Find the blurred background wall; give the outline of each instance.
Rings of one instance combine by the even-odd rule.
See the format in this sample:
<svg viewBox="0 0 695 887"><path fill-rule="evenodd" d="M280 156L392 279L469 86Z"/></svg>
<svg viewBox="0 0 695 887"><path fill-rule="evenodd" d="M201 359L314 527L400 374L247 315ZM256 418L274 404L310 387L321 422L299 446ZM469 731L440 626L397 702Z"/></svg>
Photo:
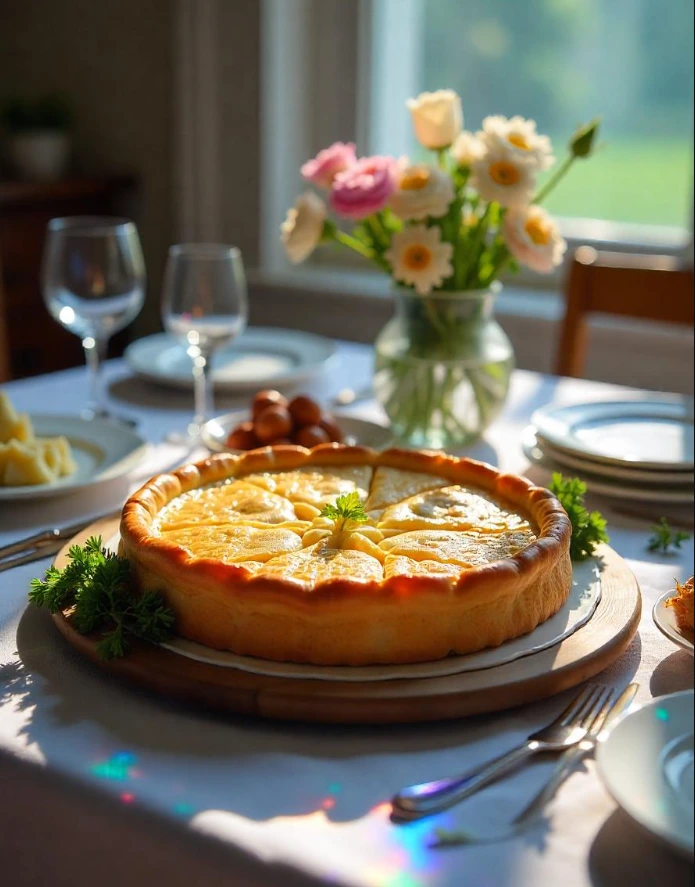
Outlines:
<svg viewBox="0 0 695 887"><path fill-rule="evenodd" d="M139 181L136 212L148 270L148 300L133 332L143 334L159 327L159 289L168 245L186 234L195 237L196 231L183 231L181 201L184 158L180 158L180 127L193 125L182 117L186 78L195 78L196 72L181 71L176 52L182 40L196 39L186 31L185 0L0 0L0 97L33 95L56 91L65 94L74 105L76 121L72 170L80 175L112 173L134 173ZM218 143L215 148L223 174L218 177L219 196L215 238L239 244L249 266L256 263L258 251L258 191L260 155L259 108L260 3L255 0L235 0L217 5L215 64Z"/></svg>
<svg viewBox="0 0 695 887"><path fill-rule="evenodd" d="M150 298L139 322L143 327L150 327L156 307L152 295L161 277L165 253L174 233L172 130L174 113L172 37L174 3L169 0L120 0L116 3L87 0L23 0L0 0L0 89L4 95L27 95L56 90L69 96L75 107L74 168L82 173L136 172L142 189L138 202L139 227L147 262Z"/></svg>

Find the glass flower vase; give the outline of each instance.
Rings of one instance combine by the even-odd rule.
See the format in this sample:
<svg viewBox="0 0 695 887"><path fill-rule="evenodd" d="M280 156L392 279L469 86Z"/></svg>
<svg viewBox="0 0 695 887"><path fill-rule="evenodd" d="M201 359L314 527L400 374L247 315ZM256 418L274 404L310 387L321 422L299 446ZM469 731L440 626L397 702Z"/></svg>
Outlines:
<svg viewBox="0 0 695 887"><path fill-rule="evenodd" d="M423 297L411 290L396 290L396 313L376 338L374 391L388 415L394 435L402 442L412 446L432 448L463 447L477 440L499 413L506 401L514 360L512 345L493 315L494 301L501 287L497 283L489 289L479 291L439 292Z"/></svg>

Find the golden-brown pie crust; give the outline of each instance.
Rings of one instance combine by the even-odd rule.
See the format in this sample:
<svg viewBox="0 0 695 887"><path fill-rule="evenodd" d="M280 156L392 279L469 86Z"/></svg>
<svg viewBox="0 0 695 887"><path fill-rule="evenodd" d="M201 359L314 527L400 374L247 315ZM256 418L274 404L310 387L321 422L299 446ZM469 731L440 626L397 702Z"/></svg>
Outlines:
<svg viewBox="0 0 695 887"><path fill-rule="evenodd" d="M435 452L392 449L379 453L364 447L324 444L311 450L289 445L257 450L239 455L221 454L152 479L126 501L121 519L121 551L130 561L137 586L160 592L175 613L177 634L211 647L272 660L301 663L357 665L427 661L495 646L531 631L559 610L568 597L573 574L568 550L572 528L563 507L550 492L518 476L506 474L480 462ZM274 576L255 575L242 566L213 559L192 558L187 551L153 533L152 526L162 508L181 494L215 482L259 472L318 466L357 464L392 467L442 476L453 484L478 488L513 506L533 523L538 538L514 555L461 572L457 581L446 575L395 575L375 581L354 581L348 576L320 582L308 589L302 583Z"/></svg>

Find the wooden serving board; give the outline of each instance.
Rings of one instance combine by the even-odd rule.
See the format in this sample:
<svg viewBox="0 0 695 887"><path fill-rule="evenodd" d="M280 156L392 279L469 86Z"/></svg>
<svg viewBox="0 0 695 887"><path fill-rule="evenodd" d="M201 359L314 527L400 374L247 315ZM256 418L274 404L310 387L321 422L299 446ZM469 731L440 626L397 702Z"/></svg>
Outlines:
<svg viewBox="0 0 695 887"><path fill-rule="evenodd" d="M332 723L404 723L456 718L510 708L546 698L577 685L601 672L624 652L636 632L641 615L641 598L637 581L624 560L607 545L599 550L605 565L602 574L602 599L590 621L556 646L505 665L483 670L436 678L395 680L376 682L337 682L264 676L196 661L147 643L135 642L126 657L105 662L99 658L96 648L98 635L83 636L74 630L65 614L59 613L53 617L61 633L79 652L109 673L172 698L238 714L290 720ZM59 553L55 562L60 569L66 565L69 544L82 544L90 536L99 535L108 540L118 532L118 516L97 522L78 534Z"/></svg>

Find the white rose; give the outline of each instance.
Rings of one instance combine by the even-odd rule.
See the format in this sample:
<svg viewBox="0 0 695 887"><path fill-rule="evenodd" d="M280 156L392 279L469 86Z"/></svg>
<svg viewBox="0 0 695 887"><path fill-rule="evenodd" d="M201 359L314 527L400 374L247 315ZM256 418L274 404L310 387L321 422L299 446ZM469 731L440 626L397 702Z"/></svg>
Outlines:
<svg viewBox="0 0 695 887"><path fill-rule="evenodd" d="M455 196L454 186L450 176L432 166L421 165L408 167L397 173L396 189L392 195L389 204L394 213L404 220L438 218L446 214Z"/></svg>
<svg viewBox="0 0 695 887"><path fill-rule="evenodd" d="M461 131L463 126L463 117L460 97L452 90L439 90L432 93L426 92L421 94L415 99L409 99L406 104L411 113L416 136L421 144L426 148L436 150L449 147Z"/></svg>
<svg viewBox="0 0 695 887"><path fill-rule="evenodd" d="M281 239L288 257L292 263L297 264L306 260L319 244L323 235L325 221L327 212L325 203L312 192L307 191L297 199L295 206L288 211L286 219L281 226Z"/></svg>

